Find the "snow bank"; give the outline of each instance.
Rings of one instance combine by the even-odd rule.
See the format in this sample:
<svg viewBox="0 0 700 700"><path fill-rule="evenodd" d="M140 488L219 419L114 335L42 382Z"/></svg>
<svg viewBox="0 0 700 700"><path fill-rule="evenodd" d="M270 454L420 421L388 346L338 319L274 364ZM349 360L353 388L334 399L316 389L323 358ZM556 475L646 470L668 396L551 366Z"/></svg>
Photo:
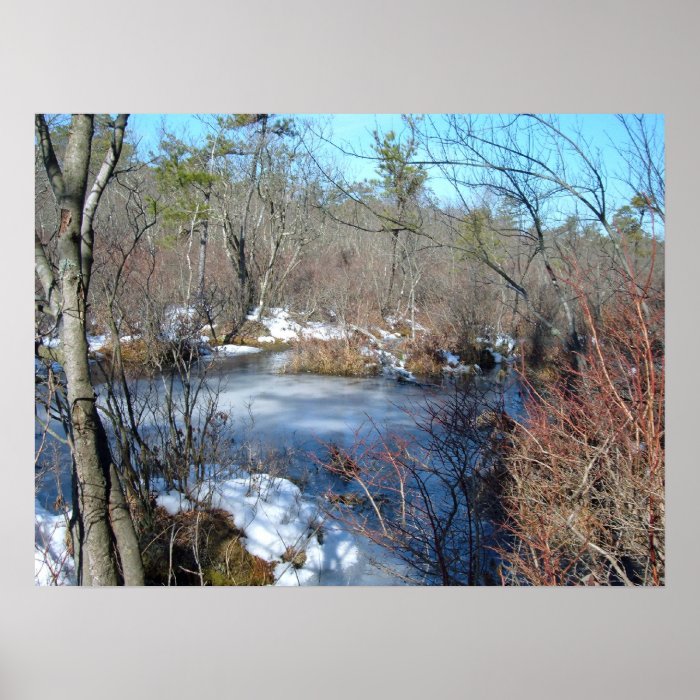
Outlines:
<svg viewBox="0 0 700 700"><path fill-rule="evenodd" d="M477 342L487 345L492 352L494 347L498 347L506 351L510 355L513 351L516 345L516 340L508 335L499 333L489 337L477 337Z"/></svg>
<svg viewBox="0 0 700 700"><path fill-rule="evenodd" d="M400 334L394 332L390 332L376 326L374 329L379 336L382 340L397 340L401 338Z"/></svg>
<svg viewBox="0 0 700 700"><path fill-rule="evenodd" d="M379 362L382 368L382 372L385 377L393 378L400 382L417 383L415 376L409 371L405 369L405 360L399 358L389 351L382 349L370 350Z"/></svg>
<svg viewBox="0 0 700 700"><path fill-rule="evenodd" d="M196 309L192 307L174 306L167 309L164 313L161 325L161 335L164 340L173 341L177 341L183 336L183 331L189 328L196 316Z"/></svg>
<svg viewBox="0 0 700 700"><path fill-rule="evenodd" d="M510 336L502 334L498 334L496 338L496 346L501 346L507 349L508 354L512 353L516 345L516 341Z"/></svg>
<svg viewBox="0 0 700 700"><path fill-rule="evenodd" d="M399 324L403 324L411 328L415 331L420 332L426 332L426 328L416 321L413 321L409 318L393 316L388 316L383 319L393 327Z"/></svg>
<svg viewBox="0 0 700 700"><path fill-rule="evenodd" d="M339 523L324 516L315 500L304 496L298 486L286 479L263 474L249 474L243 471L239 476L222 481L205 484L198 493L198 499L211 499L212 506L230 512L236 526L244 533L243 543L248 552L274 564L275 586L324 585L383 585L400 583L399 579L391 576L373 564L373 560L387 557L375 545L351 534ZM190 509L192 505L181 493L161 491L156 501L171 514ZM294 566L288 559L303 551L301 566Z"/></svg>
<svg viewBox="0 0 700 700"><path fill-rule="evenodd" d="M288 341L298 339L302 329L301 325L290 318L289 314L285 309L277 308L269 309L269 315L261 318L258 317L258 310L248 316L248 320L259 320L268 330L269 336L276 340Z"/></svg>
<svg viewBox="0 0 700 700"><path fill-rule="evenodd" d="M301 331L303 337L322 340L334 340L343 339L346 334L345 330L341 327L335 326L320 322L313 322L308 324Z"/></svg>
<svg viewBox="0 0 700 700"><path fill-rule="evenodd" d="M445 350L440 351L445 361L449 367L453 368L457 367L460 363L460 356Z"/></svg>
<svg viewBox="0 0 700 700"><path fill-rule="evenodd" d="M355 537L335 522L324 519L315 501L305 498L299 488L288 480L263 474L247 474L217 484L203 491L201 497L212 496L212 505L230 512L237 527L244 532L246 549L252 554L270 562L276 562L274 573L276 585L284 586L311 585L343 585L364 583L367 576L377 577L367 558L363 556ZM282 559L301 551L305 556L304 564L298 567ZM162 503L173 508L174 502L169 498Z"/></svg>
<svg viewBox="0 0 700 700"><path fill-rule="evenodd" d="M271 308L266 316L260 317L258 308L246 318L258 321L267 328L269 334L258 337L258 342L269 343L280 341L287 342L304 338L326 340L339 339L344 338L346 333L344 327L321 322L312 322L302 325L291 318L289 312L282 308Z"/></svg>
<svg viewBox="0 0 700 700"><path fill-rule="evenodd" d="M237 477L204 485L197 496L201 499L211 498L212 506L223 509L230 513L236 525L244 534L243 544L250 553L274 564L275 585L284 586L315 585L362 585L399 583L372 564L373 556L380 557L370 542L361 542L337 522L327 519L321 512L316 501L304 496L299 488L289 480L264 474L242 474ZM74 583L74 566L66 546L66 520L63 514L53 515L37 504L35 518L35 585L65 585ZM192 509L192 503L180 492L163 490L157 496L157 503L171 514ZM302 551L303 564L297 567L284 559Z"/></svg>

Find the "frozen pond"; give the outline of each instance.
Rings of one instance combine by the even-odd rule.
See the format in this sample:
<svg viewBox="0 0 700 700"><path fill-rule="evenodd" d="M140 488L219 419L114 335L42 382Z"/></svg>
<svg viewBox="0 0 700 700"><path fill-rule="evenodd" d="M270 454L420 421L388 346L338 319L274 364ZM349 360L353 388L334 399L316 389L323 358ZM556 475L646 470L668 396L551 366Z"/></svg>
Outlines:
<svg viewBox="0 0 700 700"><path fill-rule="evenodd" d="M218 396L218 409L230 415L233 428L234 445L248 444L261 450L270 449L290 452L293 469L311 469L310 452L322 455L328 442L350 447L356 437L372 434L375 426L384 432L409 433L416 430L413 414L420 413L426 398L440 398L449 388L402 383L382 376L367 378L349 378L302 374L286 374L279 372L288 356L285 352L262 352L217 358L209 365L203 375L206 388ZM42 505L49 506L57 496L55 480L47 477L43 482L37 495ZM68 457L67 449L48 436L45 461L56 448L64 462ZM512 385L505 396L510 410L517 412L519 400L516 390ZM145 397L149 387L148 381L141 379L132 383L136 397ZM157 379L150 389L156 389L159 402L164 394L164 382ZM69 480L64 475L63 482L64 497L70 497ZM38 448L42 433L39 419L34 434ZM53 432L62 433L60 424L52 422ZM319 483L313 488L317 492L329 484ZM177 398L179 391L176 382L172 391ZM44 411L38 406L38 415L43 419ZM317 476L323 483L325 474Z"/></svg>
<svg viewBox="0 0 700 700"><path fill-rule="evenodd" d="M414 423L406 411L419 404L426 393L424 388L411 384L401 384L380 376L371 378L348 378L301 374L281 374L279 370L285 359L285 353L261 353L218 360L208 373L209 386L220 389L219 406L230 411L240 427L247 426L258 441L303 450L316 450L319 441L332 441L342 444L348 444L358 429L372 421L380 427L398 431L412 428Z"/></svg>
<svg viewBox="0 0 700 700"><path fill-rule="evenodd" d="M349 447L359 438L372 438L378 431L405 436L417 433L415 417L421 415L426 399L439 401L450 393L450 388L398 382L383 376L368 378L347 378L300 374L284 374L280 372L287 353L262 352L217 358L192 379L194 387L203 380L198 406L215 396L218 409L230 417L226 430L226 440L233 450L232 460L245 465L245 455L257 460L261 471L288 478L302 486L304 508L313 508L312 503L324 504L324 496L329 490L348 493L356 487L327 472L314 457L328 458L328 443ZM396 579L370 563L378 557L386 564L385 555L363 537L353 537L338 524L329 524L328 541L319 551L316 575L306 571L308 584L370 584L397 583ZM166 395L167 376L153 380L139 379L130 384L137 405L147 400L152 406L161 406ZM60 483L65 501L70 501L69 455L66 447L47 437L49 447L42 459L51 459L53 447L59 446L54 460L62 463ZM49 474L37 487L38 506L50 511L58 493L56 478ZM148 432L160 424L158 418L147 412L141 426ZM517 389L513 385L506 393L509 409L517 409ZM176 402L182 399L182 384L173 379L172 392ZM347 552L339 569L332 563L338 552ZM491 386L491 378L486 377L475 382L481 388ZM37 420L36 438L38 446L42 436L41 421ZM104 387L98 387L100 402L104 401ZM60 433L60 425L52 423L53 432ZM234 480L222 488L234 488ZM272 529L279 530L279 522Z"/></svg>
<svg viewBox="0 0 700 700"><path fill-rule="evenodd" d="M262 352L258 353L218 358L211 363L204 375L205 386L213 393L218 393L218 408L230 415L233 428L234 445L248 444L261 450L270 449L290 452L294 470L312 468L307 452L321 452L323 443L351 444L358 431L363 434L370 433L372 422L379 428L399 432L414 429L414 422L406 411L418 406L428 390L414 384L402 384L383 377L361 378L332 377L306 374L284 374L280 372L288 353ZM54 478L45 478L37 495L41 504L48 507L56 499L57 489ZM136 397L146 397L149 381L141 379L132 383ZM49 436L47 455L57 447L64 462L68 459L67 449ZM70 481L64 474L62 480L64 496L70 497ZM160 398L164 393L164 382L157 379L154 385ZM37 447L41 438L41 428L38 420L35 432ZM57 433L62 432L59 424L53 421L52 428ZM173 390L176 397L179 393L177 381ZM43 418L44 412L38 408L39 415ZM323 484L315 484L317 491Z"/></svg>

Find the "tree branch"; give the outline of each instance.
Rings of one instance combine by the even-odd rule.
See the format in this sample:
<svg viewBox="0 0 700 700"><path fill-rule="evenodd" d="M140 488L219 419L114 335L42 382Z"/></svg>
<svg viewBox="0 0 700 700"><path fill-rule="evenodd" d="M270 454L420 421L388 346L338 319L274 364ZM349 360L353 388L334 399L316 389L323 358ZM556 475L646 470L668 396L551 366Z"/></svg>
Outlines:
<svg viewBox="0 0 700 700"><path fill-rule="evenodd" d="M58 163L44 116L38 113L35 117L35 124L38 132L43 162L56 200L59 203L65 192L65 186L61 169Z"/></svg>
<svg viewBox="0 0 700 700"><path fill-rule="evenodd" d="M100 169L83 208L83 216L81 230L81 265L85 289L88 290L93 257L94 235L93 227L94 217L102 194L113 173L120 156L123 143L124 134L129 114L119 114L114 124L110 147L105 156Z"/></svg>
<svg viewBox="0 0 700 700"><path fill-rule="evenodd" d="M59 314L59 305L56 293L56 284L52 269L47 257L46 252L37 232L35 230L35 270L43 289L45 299L38 302L40 310L44 313L47 313L57 319Z"/></svg>

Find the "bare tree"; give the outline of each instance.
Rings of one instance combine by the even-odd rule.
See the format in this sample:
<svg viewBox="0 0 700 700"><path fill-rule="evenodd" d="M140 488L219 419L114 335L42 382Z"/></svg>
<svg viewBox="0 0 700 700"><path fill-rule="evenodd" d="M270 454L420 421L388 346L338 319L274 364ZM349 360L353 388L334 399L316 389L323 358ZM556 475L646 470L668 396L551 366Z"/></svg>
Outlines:
<svg viewBox="0 0 700 700"><path fill-rule="evenodd" d="M616 146L627 167L627 171L622 174L622 178L635 194L633 202L636 206L653 211L661 221L665 222L665 169L664 162L665 152L663 136L661 132L660 119L645 115L634 114L630 115L620 114L618 119L628 138L627 143L617 143Z"/></svg>

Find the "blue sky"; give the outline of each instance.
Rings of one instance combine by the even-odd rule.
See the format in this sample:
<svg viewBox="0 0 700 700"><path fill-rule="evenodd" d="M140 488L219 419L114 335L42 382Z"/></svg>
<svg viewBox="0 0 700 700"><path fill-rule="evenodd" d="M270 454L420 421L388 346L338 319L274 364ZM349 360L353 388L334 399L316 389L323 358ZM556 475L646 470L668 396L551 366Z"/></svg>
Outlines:
<svg viewBox="0 0 700 700"><path fill-rule="evenodd" d="M372 115L368 114L336 114L332 115L301 114L284 116L297 116L301 118L311 118L328 117L332 124L334 136L347 145L366 148L371 144L371 133L375 128L385 132L391 129L399 130L401 125L401 116L397 114ZM142 138L143 155L157 147L161 125L165 121L167 128L177 132L186 132L195 137L203 133L203 127L193 114L131 114L129 121L129 127L133 133Z"/></svg>
<svg viewBox="0 0 700 700"><path fill-rule="evenodd" d="M372 132L376 129L383 133L391 129L400 134L403 125L400 114L352 114L308 115L284 115L321 120L332 128L333 141L346 150L370 154L372 142ZM611 175L621 170L623 163L612 145L624 138L624 131L613 114L580 114L576 115L558 115L564 127L580 127L582 133L595 149L599 149L607 170ZM161 125L164 121L168 129L182 134L186 133L195 138L203 133L203 127L193 114L132 114L128 125L134 135L141 138L141 152L144 156L157 147ZM358 180L376 177L374 164L370 161L345 157L340 151L329 146L329 151L342 161L349 180ZM450 185L440 179L439 173L432 171L428 185L440 199L450 199L455 195ZM622 200L627 198L627 193L616 187L613 181L610 193ZM663 115L650 115L650 119L658 120L663 128Z"/></svg>

